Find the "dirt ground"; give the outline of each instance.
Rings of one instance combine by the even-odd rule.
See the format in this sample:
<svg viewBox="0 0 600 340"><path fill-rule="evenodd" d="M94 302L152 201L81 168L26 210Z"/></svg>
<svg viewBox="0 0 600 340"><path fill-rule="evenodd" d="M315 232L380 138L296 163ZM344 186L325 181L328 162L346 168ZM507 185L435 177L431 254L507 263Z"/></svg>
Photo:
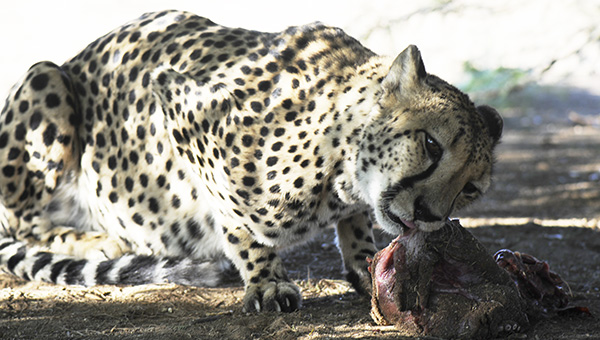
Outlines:
<svg viewBox="0 0 600 340"><path fill-rule="evenodd" d="M600 339L600 199L600 97L571 89L537 89L531 93L527 89L516 92L503 100L500 109L505 119L505 135L499 148L494 187L486 197L458 215L463 223L493 252L501 248L523 251L548 261L551 267L568 282L572 291L571 304L590 308L591 316L577 313L560 315L540 322L523 334L511 335L512 339ZM238 282L226 288L201 289L168 284L133 287L116 287L104 286L89 288L56 286L21 281L7 275L0 275L0 338L5 339L261 339L408 339L392 327L375 326L369 315L370 301L357 295L342 278L341 263L334 241L333 230L312 241L283 255L290 274L302 288L305 306L299 311L288 314L275 313L245 314L241 309L243 290ZM378 243L382 248L392 237L378 232Z"/></svg>

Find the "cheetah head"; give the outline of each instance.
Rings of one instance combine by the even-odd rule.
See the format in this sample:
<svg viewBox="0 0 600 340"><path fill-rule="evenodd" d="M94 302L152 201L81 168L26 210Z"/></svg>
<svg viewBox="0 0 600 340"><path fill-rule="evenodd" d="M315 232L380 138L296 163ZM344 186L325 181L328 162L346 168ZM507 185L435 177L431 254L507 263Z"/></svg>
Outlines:
<svg viewBox="0 0 600 340"><path fill-rule="evenodd" d="M453 210L464 206L488 190L491 182L494 149L502 133L503 122L496 110L487 106L476 107L465 94L434 75L427 74L418 49L414 46L409 46L394 61L382 83L382 95L371 113L363 134L358 153L356 178L362 197L374 210L377 223L390 233L398 234L409 228L431 231L441 228Z"/></svg>

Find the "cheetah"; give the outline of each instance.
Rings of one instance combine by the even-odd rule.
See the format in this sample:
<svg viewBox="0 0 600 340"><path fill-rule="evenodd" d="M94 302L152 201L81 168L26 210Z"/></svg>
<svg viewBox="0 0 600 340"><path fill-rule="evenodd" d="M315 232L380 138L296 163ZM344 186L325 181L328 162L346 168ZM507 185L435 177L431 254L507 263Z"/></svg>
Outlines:
<svg viewBox="0 0 600 340"><path fill-rule="evenodd" d="M490 187L494 151L502 132L502 119L494 108L474 105L466 94L426 71L418 48L411 45L395 58L378 56L338 28L316 23L269 33L220 26L205 18L177 10L145 14L98 39L61 66L47 61L33 65L9 93L0 117L0 268L24 279L75 285L173 283L201 286L218 286L229 263L238 270L246 288L242 307L247 311L292 311L302 307L301 291L288 277L278 252L311 239L329 226L334 226L346 276L358 292L369 293L371 282L365 258L374 254L373 223L394 235L412 228L428 231L439 229L453 211L476 199Z"/></svg>

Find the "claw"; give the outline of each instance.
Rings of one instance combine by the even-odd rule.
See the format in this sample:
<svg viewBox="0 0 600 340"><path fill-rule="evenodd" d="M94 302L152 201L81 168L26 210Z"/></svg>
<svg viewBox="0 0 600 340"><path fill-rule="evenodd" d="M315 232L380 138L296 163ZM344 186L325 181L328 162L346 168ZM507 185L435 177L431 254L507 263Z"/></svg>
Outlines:
<svg viewBox="0 0 600 340"><path fill-rule="evenodd" d="M291 307L291 303L289 299L289 298L286 297L285 301L286 305L286 307L290 308Z"/></svg>
<svg viewBox="0 0 600 340"><path fill-rule="evenodd" d="M254 306L257 312L260 312L261 310L260 304L258 300L254 300Z"/></svg>
<svg viewBox="0 0 600 340"><path fill-rule="evenodd" d="M282 311L281 308L280 304L276 301L275 302L275 309L277 312L281 312Z"/></svg>

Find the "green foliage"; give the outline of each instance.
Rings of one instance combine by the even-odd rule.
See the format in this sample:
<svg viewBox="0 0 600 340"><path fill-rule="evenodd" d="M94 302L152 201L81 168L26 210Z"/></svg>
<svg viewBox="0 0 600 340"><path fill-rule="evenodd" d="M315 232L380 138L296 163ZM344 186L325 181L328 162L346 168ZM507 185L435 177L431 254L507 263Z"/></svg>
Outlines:
<svg viewBox="0 0 600 340"><path fill-rule="evenodd" d="M505 99L508 94L515 89L524 85L528 80L531 71L519 69L501 67L490 70L481 70L475 67L469 62L464 62L464 70L468 77L466 81L459 86L463 91L479 95L496 97L498 99Z"/></svg>

